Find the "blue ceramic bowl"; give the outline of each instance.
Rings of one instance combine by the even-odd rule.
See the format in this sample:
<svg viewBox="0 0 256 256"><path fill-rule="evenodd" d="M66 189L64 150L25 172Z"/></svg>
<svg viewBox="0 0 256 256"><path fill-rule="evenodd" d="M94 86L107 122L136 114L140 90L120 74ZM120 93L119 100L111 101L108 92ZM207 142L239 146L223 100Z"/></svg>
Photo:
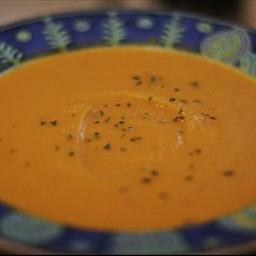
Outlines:
<svg viewBox="0 0 256 256"><path fill-rule="evenodd" d="M69 51L85 47L125 45L129 44L152 45L169 49L175 48L200 54L215 60L223 62L229 65L233 65L252 76L256 76L256 57L255 53L256 39L256 34L252 31L241 27L207 19L178 13L136 12L114 12L108 13L104 12L88 13L81 12L72 14L45 17L14 24L0 29L0 70L3 72L25 61L42 55L59 54L64 51ZM256 205L254 205L231 215L202 225L190 226L177 230L167 230L162 232L142 233L99 232L90 229L85 230L46 221L23 213L4 204L0 204L0 247L10 250L19 250L32 249L36 252L44 251L69 254L170 254L204 252L224 250L235 250L239 248L247 249L256 246Z"/></svg>

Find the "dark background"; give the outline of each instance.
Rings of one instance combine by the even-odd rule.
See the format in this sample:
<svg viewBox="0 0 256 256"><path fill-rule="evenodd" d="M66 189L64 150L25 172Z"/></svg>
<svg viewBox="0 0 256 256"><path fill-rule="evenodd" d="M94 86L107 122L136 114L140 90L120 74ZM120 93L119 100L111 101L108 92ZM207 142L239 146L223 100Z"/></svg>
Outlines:
<svg viewBox="0 0 256 256"><path fill-rule="evenodd" d="M256 29L256 0L178 0L0 0L0 24L6 24L11 22L43 15L51 13L66 12L80 10L111 9L115 8L119 9L162 10L166 11L171 10L176 10L186 12L191 12L203 15L230 21L246 25Z"/></svg>
<svg viewBox="0 0 256 256"><path fill-rule="evenodd" d="M225 0L221 1L217 0L162 0L162 4L171 8L174 8L183 11L192 11L198 13L203 13L203 14L222 18L227 19L237 19L239 15L239 8L242 3L243 0Z"/></svg>

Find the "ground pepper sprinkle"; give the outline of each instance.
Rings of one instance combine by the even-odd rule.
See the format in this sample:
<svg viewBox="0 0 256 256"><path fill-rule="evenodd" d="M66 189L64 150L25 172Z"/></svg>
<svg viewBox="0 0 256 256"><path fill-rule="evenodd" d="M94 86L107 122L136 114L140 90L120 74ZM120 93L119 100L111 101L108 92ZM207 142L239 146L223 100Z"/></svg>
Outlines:
<svg viewBox="0 0 256 256"><path fill-rule="evenodd" d="M197 149L196 148L195 153L199 155L200 154L202 154L202 150L201 149Z"/></svg>
<svg viewBox="0 0 256 256"><path fill-rule="evenodd" d="M15 149L11 149L10 152L12 154L16 153L16 150Z"/></svg>
<svg viewBox="0 0 256 256"><path fill-rule="evenodd" d="M225 170L227 171L223 171L225 172L223 173L225 177L233 177L235 175L235 171L233 170Z"/></svg>
<svg viewBox="0 0 256 256"><path fill-rule="evenodd" d="M149 184L153 181L150 179L151 178L145 177L141 179L141 183L144 184Z"/></svg>
<svg viewBox="0 0 256 256"><path fill-rule="evenodd" d="M60 151L60 147L56 145L54 149L56 150L54 151Z"/></svg>
<svg viewBox="0 0 256 256"><path fill-rule="evenodd" d="M159 177L160 176L160 172L157 170L152 170L151 172L151 176L155 177Z"/></svg>
<svg viewBox="0 0 256 256"><path fill-rule="evenodd" d="M101 136L99 132L95 132L94 135L95 140L96 139L100 139L101 137Z"/></svg>
<svg viewBox="0 0 256 256"><path fill-rule="evenodd" d="M139 86L143 84L143 81L141 77L139 76L133 76L132 78L134 82L135 87L136 86Z"/></svg>
<svg viewBox="0 0 256 256"><path fill-rule="evenodd" d="M111 151L112 150L112 146L111 143L106 144L103 148L103 149L107 151Z"/></svg>
<svg viewBox="0 0 256 256"><path fill-rule="evenodd" d="M54 121L50 121L50 124L55 127L59 125L59 124L58 120L52 120Z"/></svg>
<svg viewBox="0 0 256 256"><path fill-rule="evenodd" d="M192 182L194 179L195 178L191 175L185 177L185 181L190 182Z"/></svg>
<svg viewBox="0 0 256 256"><path fill-rule="evenodd" d="M107 123L109 123L111 121L111 117L109 117L104 121Z"/></svg>
<svg viewBox="0 0 256 256"><path fill-rule="evenodd" d="M73 140L73 135L72 134L68 134L67 138L69 141Z"/></svg>
<svg viewBox="0 0 256 256"><path fill-rule="evenodd" d="M189 84L194 88L197 89L199 86L200 85L198 81L193 81Z"/></svg>
<svg viewBox="0 0 256 256"><path fill-rule="evenodd" d="M70 151L68 155L71 157L75 156L75 152L74 151Z"/></svg>

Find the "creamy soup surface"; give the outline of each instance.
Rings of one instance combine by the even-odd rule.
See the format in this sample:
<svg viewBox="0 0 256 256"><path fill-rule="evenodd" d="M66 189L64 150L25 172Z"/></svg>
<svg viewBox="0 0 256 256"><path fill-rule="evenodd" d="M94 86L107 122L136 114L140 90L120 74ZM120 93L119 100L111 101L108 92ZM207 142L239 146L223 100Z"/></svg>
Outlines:
<svg viewBox="0 0 256 256"><path fill-rule="evenodd" d="M194 55L151 48L129 47L98 48L67 53L35 60L23 65L0 78L0 200L12 206L47 219L79 227L100 230L129 231L145 231L160 230L183 226L187 224L205 222L232 212L254 202L256 198L255 182L256 178L256 82L239 71Z"/></svg>

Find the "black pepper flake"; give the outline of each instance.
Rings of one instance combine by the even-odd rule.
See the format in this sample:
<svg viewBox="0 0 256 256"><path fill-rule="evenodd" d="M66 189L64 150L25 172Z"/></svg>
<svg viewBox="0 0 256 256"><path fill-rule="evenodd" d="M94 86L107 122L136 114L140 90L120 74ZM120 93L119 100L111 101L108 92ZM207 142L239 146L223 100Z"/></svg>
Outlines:
<svg viewBox="0 0 256 256"><path fill-rule="evenodd" d="M170 103L171 102L175 102L176 100L176 98L172 97L174 98L169 98Z"/></svg>
<svg viewBox="0 0 256 256"><path fill-rule="evenodd" d="M233 177L235 175L235 171L233 170L225 170L227 171L223 171L225 172L223 173L225 177Z"/></svg>
<svg viewBox="0 0 256 256"><path fill-rule="evenodd" d="M153 97L149 97L148 100L148 101L152 101L153 99Z"/></svg>
<svg viewBox="0 0 256 256"><path fill-rule="evenodd" d="M174 92L180 92L180 89L178 88L174 88Z"/></svg>
<svg viewBox="0 0 256 256"><path fill-rule="evenodd" d="M99 124L101 122L98 120L93 123L95 124Z"/></svg>
<svg viewBox="0 0 256 256"><path fill-rule="evenodd" d="M114 105L117 107L121 107L121 105L122 104L118 103Z"/></svg>
<svg viewBox="0 0 256 256"><path fill-rule="evenodd" d="M149 83L151 85L160 85L158 84L162 81L161 80L159 77L153 76L151 78L150 76Z"/></svg>
<svg viewBox="0 0 256 256"><path fill-rule="evenodd" d="M184 121L186 118L183 116L176 116L173 121L176 122Z"/></svg>
<svg viewBox="0 0 256 256"><path fill-rule="evenodd" d="M16 152L15 149L11 149L10 152L12 154L14 154Z"/></svg>
<svg viewBox="0 0 256 256"><path fill-rule="evenodd" d="M149 184L153 181L150 179L151 178L145 177L141 179L141 183L144 184Z"/></svg>
<svg viewBox="0 0 256 256"><path fill-rule="evenodd" d="M115 126L114 127L116 128L120 125L117 123L113 125Z"/></svg>
<svg viewBox="0 0 256 256"><path fill-rule="evenodd" d="M54 149L56 151L60 151L60 147L56 145Z"/></svg>
<svg viewBox="0 0 256 256"><path fill-rule="evenodd" d="M155 76L151 76L153 77L150 77L150 82L153 83L157 82L158 80L159 79Z"/></svg>
<svg viewBox="0 0 256 256"><path fill-rule="evenodd" d="M125 124L125 121L121 120L123 121L119 121L120 126L121 125Z"/></svg>
<svg viewBox="0 0 256 256"><path fill-rule="evenodd" d="M106 144L103 148L104 150L111 151L112 150L112 146L111 143Z"/></svg>
<svg viewBox="0 0 256 256"><path fill-rule="evenodd" d="M132 104L128 102L127 104L126 102L127 107L131 108Z"/></svg>
<svg viewBox="0 0 256 256"><path fill-rule="evenodd" d="M71 157L75 156L75 152L73 151L71 151L67 154Z"/></svg>
<svg viewBox="0 0 256 256"><path fill-rule="evenodd" d="M192 81L190 84L192 87L197 88L199 87L199 82L197 81Z"/></svg>
<svg viewBox="0 0 256 256"><path fill-rule="evenodd" d="M149 80L150 83L154 85L155 84L156 85L161 84L159 85L164 85L162 84L163 80L161 77L157 76L151 76Z"/></svg>
<svg viewBox="0 0 256 256"><path fill-rule="evenodd" d="M73 135L72 134L68 134L67 137L67 138L69 141L73 140Z"/></svg>
<svg viewBox="0 0 256 256"><path fill-rule="evenodd" d="M155 177L159 177L160 176L160 172L157 170L153 170L150 172L151 176Z"/></svg>
<svg viewBox="0 0 256 256"><path fill-rule="evenodd" d="M190 182L192 182L194 179L195 178L191 175L185 177L185 181Z"/></svg>
<svg viewBox="0 0 256 256"><path fill-rule="evenodd" d="M199 155L200 154L202 154L202 150L201 149L197 149L196 148L195 153Z"/></svg>
<svg viewBox="0 0 256 256"><path fill-rule="evenodd" d="M166 192L162 192L158 194L160 195L158 196L160 200L168 200L169 198L169 194Z"/></svg>
<svg viewBox="0 0 256 256"><path fill-rule="evenodd" d="M134 136L136 137L131 138L130 141L133 142L141 141L142 139L142 137Z"/></svg>
<svg viewBox="0 0 256 256"><path fill-rule="evenodd" d="M111 117L107 117L109 118L106 118L105 122L108 123L111 121Z"/></svg>
<svg viewBox="0 0 256 256"><path fill-rule="evenodd" d="M47 122L46 121L42 121L41 120L40 125L43 126L47 125Z"/></svg>
<svg viewBox="0 0 256 256"><path fill-rule="evenodd" d="M192 101L195 103L201 103L201 101L196 99L197 100Z"/></svg>
<svg viewBox="0 0 256 256"><path fill-rule="evenodd" d="M95 140L96 139L100 139L101 137L101 136L99 132L95 132L94 135Z"/></svg>
<svg viewBox="0 0 256 256"><path fill-rule="evenodd" d="M52 120L54 121L50 121L50 124L55 127L59 125L59 124L58 120Z"/></svg>
<svg viewBox="0 0 256 256"><path fill-rule="evenodd" d="M73 112L72 117L76 117L76 114L74 113Z"/></svg>
<svg viewBox="0 0 256 256"><path fill-rule="evenodd" d="M217 119L217 118L209 114L205 113L201 113L202 115L210 119L211 120L216 121Z"/></svg>
<svg viewBox="0 0 256 256"><path fill-rule="evenodd" d="M134 85L137 86L144 84L143 83L142 78L139 76L133 76L132 78L134 81Z"/></svg>
<svg viewBox="0 0 256 256"><path fill-rule="evenodd" d="M99 112L101 116L104 116L105 115L104 111L100 110Z"/></svg>
<svg viewBox="0 0 256 256"><path fill-rule="evenodd" d="M178 115L181 115L183 113L183 109L181 107L178 113Z"/></svg>

